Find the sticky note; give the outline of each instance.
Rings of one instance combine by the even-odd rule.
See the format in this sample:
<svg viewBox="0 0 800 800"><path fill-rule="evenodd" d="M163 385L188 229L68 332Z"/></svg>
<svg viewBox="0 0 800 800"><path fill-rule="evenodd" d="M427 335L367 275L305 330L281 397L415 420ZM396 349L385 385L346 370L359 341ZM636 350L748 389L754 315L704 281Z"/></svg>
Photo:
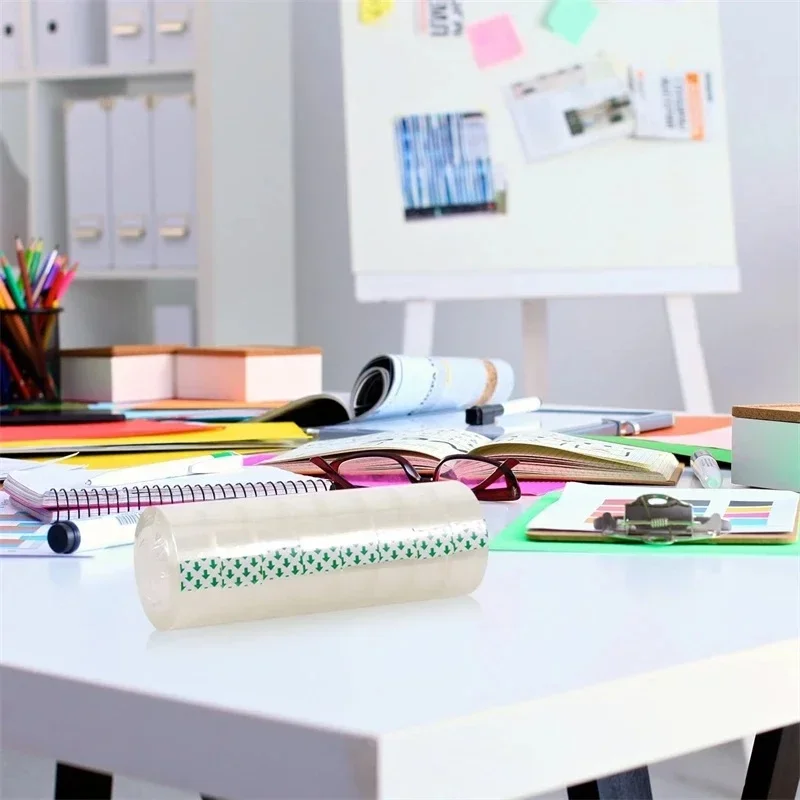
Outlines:
<svg viewBox="0 0 800 800"><path fill-rule="evenodd" d="M485 68L499 64L517 57L522 53L523 47L512 21L507 13L471 24L466 29L467 36L470 42L475 60L479 68Z"/></svg>
<svg viewBox="0 0 800 800"><path fill-rule="evenodd" d="M359 0L359 21L365 24L370 24L374 23L391 12L394 6L394 0Z"/></svg>
<svg viewBox="0 0 800 800"><path fill-rule="evenodd" d="M558 34L571 43L577 45L581 40L595 20L599 12L591 0L555 0L546 18L547 25L553 32Z"/></svg>

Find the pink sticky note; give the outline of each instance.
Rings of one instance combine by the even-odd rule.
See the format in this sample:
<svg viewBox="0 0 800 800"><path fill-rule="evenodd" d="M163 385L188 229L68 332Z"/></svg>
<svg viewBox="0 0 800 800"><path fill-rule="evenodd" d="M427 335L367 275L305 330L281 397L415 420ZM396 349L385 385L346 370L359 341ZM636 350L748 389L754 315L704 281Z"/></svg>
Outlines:
<svg viewBox="0 0 800 800"><path fill-rule="evenodd" d="M476 63L481 69L499 64L517 57L522 53L523 47L515 29L513 21L508 14L503 14L469 25L466 29Z"/></svg>

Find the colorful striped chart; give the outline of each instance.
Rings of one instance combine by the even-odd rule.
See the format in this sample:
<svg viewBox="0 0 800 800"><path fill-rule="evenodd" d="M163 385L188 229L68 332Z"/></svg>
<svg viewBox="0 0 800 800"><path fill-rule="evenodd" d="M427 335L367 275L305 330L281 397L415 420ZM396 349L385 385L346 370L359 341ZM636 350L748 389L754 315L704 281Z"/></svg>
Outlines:
<svg viewBox="0 0 800 800"><path fill-rule="evenodd" d="M773 501L747 500L731 500L728 505L723 517L730 522L732 531L748 532L752 533L761 528L767 528L773 505ZM631 498L608 498L586 520L586 524L593 524L594 520L607 512L616 517L623 517L625 513L625 506L631 502ZM707 514L709 505L709 500L688 499L684 501L692 504L694 516L703 516Z"/></svg>
<svg viewBox="0 0 800 800"><path fill-rule="evenodd" d="M761 502L752 500L748 501L731 501L723 517L730 521L733 530L751 531L754 529L767 527L773 504L772 501Z"/></svg>

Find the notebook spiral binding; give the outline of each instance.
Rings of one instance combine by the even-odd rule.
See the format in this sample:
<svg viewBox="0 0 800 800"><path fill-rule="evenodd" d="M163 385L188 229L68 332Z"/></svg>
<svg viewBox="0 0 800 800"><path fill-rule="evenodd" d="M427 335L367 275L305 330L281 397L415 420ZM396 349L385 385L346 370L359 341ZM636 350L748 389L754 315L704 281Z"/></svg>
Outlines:
<svg viewBox="0 0 800 800"><path fill-rule="evenodd" d="M331 483L323 480L304 481L244 482L205 485L137 487L90 487L79 489L55 489L55 518L64 519L97 516L139 510L150 506L220 500L255 498L277 495L317 493L331 489Z"/></svg>

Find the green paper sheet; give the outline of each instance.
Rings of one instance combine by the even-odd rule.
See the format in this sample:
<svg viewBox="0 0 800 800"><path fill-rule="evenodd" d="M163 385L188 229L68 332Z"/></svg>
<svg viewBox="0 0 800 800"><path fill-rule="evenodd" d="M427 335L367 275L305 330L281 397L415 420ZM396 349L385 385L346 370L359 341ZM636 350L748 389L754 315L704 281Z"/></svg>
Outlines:
<svg viewBox="0 0 800 800"><path fill-rule="evenodd" d="M687 459L697 450L702 449L710 453L720 464L727 465L732 464L732 451L720 448L702 448L698 446L658 441L631 436L586 436L585 438L614 443L627 446L638 447L672 453L677 456L681 456Z"/></svg>
<svg viewBox="0 0 800 800"><path fill-rule="evenodd" d="M555 0L547 16L547 24L549 28L572 44L578 45L597 17L599 12L591 0Z"/></svg>
<svg viewBox="0 0 800 800"><path fill-rule="evenodd" d="M619 554L639 556L741 556L793 556L800 559L800 540L790 544L732 545L699 543L695 544L676 544L665 546L650 546L633 543L556 542L532 541L525 536L529 521L561 497L561 491L545 494L512 522L497 536L490 540L489 549L495 552L540 552L596 554Z"/></svg>

